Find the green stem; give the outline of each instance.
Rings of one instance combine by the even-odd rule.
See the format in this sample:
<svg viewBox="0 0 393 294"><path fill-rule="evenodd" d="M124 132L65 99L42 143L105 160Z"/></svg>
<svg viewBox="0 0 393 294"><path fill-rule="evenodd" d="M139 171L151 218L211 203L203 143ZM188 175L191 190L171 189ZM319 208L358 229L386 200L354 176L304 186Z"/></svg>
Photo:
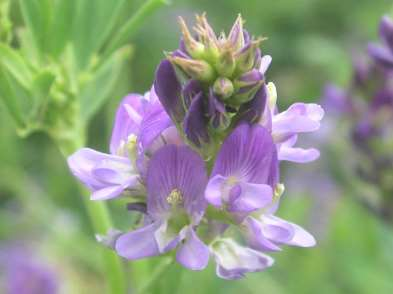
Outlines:
<svg viewBox="0 0 393 294"><path fill-rule="evenodd" d="M147 0L126 23L114 37L110 42L110 44L104 52L104 56L108 56L114 51L118 48L125 44L129 39L141 26L144 22L146 18L156 11L159 8L164 5L170 2L167 0Z"/></svg>
<svg viewBox="0 0 393 294"><path fill-rule="evenodd" d="M124 268L121 259L112 251L103 247L98 247L102 252L102 254L105 276L108 282L108 293L119 294L127 292L126 278ZM88 193L86 189L79 185L82 197L85 207L93 228L96 234L106 234L110 228L114 227L111 219L110 214L105 202L100 202L90 201ZM66 159L71 154L83 146L84 141L80 138L63 144L59 143L59 147Z"/></svg>
<svg viewBox="0 0 393 294"><path fill-rule="evenodd" d="M148 291L163 274L167 269L173 262L173 258L168 256L164 257L162 257L162 261L157 265L154 271L150 276L148 280L140 286L136 292L138 294L143 294L148 293Z"/></svg>

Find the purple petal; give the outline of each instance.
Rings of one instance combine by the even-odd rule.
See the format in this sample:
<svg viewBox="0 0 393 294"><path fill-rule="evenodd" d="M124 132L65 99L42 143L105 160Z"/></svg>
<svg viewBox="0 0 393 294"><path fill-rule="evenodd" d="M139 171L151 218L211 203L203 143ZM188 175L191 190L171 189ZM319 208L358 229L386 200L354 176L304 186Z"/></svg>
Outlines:
<svg viewBox="0 0 393 294"><path fill-rule="evenodd" d="M177 249L176 260L183 266L192 270L202 270L208 265L209 255L209 250L207 246L199 239L193 229L189 229L185 242Z"/></svg>
<svg viewBox="0 0 393 294"><path fill-rule="evenodd" d="M178 122L182 120L184 116L184 111L183 104L181 100L181 86L179 82L174 69L172 65L168 59L164 59L159 65L156 71L156 75L154 84L154 88L158 97L166 111L174 120Z"/></svg>
<svg viewBox="0 0 393 294"><path fill-rule="evenodd" d="M182 91L184 102L187 108L190 108L191 104L192 101L195 96L202 91L202 89L199 81L191 79L185 85Z"/></svg>
<svg viewBox="0 0 393 294"><path fill-rule="evenodd" d="M137 177L128 158L98 152L88 148L84 148L79 150L68 158L68 164L73 174L93 192L92 199L99 200L113 198L120 195L124 189L137 185Z"/></svg>
<svg viewBox="0 0 393 294"><path fill-rule="evenodd" d="M268 69L272 61L272 57L269 55L264 55L261 60L261 64L259 69L260 73L264 75Z"/></svg>
<svg viewBox="0 0 393 294"><path fill-rule="evenodd" d="M271 240L268 239L265 235L263 229L263 224L254 218L252 217L247 217L244 221L244 223L246 231L245 230L246 237L248 242L251 247L257 250L266 251L280 251L281 249L280 247Z"/></svg>
<svg viewBox="0 0 393 294"><path fill-rule="evenodd" d="M227 178L220 175L215 175L214 177L210 179L207 185L205 192L205 197L207 201L211 204L216 207L221 207L222 205L222 187L225 183L227 180Z"/></svg>
<svg viewBox="0 0 393 294"><path fill-rule="evenodd" d="M171 207L167 199L170 194L176 189L181 193L182 199L182 205L190 215L201 215L205 209L206 203L204 196L204 191L207 181L207 177L204 162L196 152L192 151L189 147L183 146L179 147L174 145L166 145L156 152L150 161L147 173L146 186L147 184L147 206L149 214L159 218L170 213Z"/></svg>
<svg viewBox="0 0 393 294"><path fill-rule="evenodd" d="M171 119L170 118L159 103L154 103L156 104L150 106L143 118L140 125L140 134L138 138L139 146L143 151L148 148L159 135L167 128L172 125Z"/></svg>
<svg viewBox="0 0 393 294"><path fill-rule="evenodd" d="M264 127L257 125L251 126L247 124L241 124L226 138L217 156L212 172L212 176L219 175L226 177L235 177L238 182L247 182L259 184L265 184L276 185L268 181L270 180L275 181L279 179L271 178L272 171L278 170L274 167L278 165L276 149L270 134Z"/></svg>
<svg viewBox="0 0 393 294"><path fill-rule="evenodd" d="M236 186L240 188L240 191L238 191L236 199L235 199L229 203L228 211L235 212L251 212L257 210L266 206L271 203L273 195L273 190L269 185L263 184L242 183Z"/></svg>
<svg viewBox="0 0 393 294"><path fill-rule="evenodd" d="M285 244L302 247L310 247L315 246L316 242L313 236L309 233L299 226L293 223L284 220L272 215L268 215L263 217L263 221L266 227L265 231L265 235L271 240L273 240L277 243ZM286 233L285 231L291 231L291 234Z"/></svg>
<svg viewBox="0 0 393 294"><path fill-rule="evenodd" d="M374 44L369 44L368 47L368 53L379 63L384 66L389 67L393 67L393 54L391 50L390 50L386 47L380 45Z"/></svg>
<svg viewBox="0 0 393 294"><path fill-rule="evenodd" d="M217 263L216 272L219 277L226 279L238 279L244 277L245 274L251 272L256 272L261 271L271 266L274 262L272 258L262 253L247 247L240 246L231 239L222 239L215 242L212 247L212 251L216 262Z"/></svg>
<svg viewBox="0 0 393 294"><path fill-rule="evenodd" d="M139 126L141 122L143 113L143 96L136 94L130 94L123 99L119 106L116 114L115 119L110 145L110 150L111 154L118 154L122 144L126 143L129 135L132 134L138 135L139 131Z"/></svg>
<svg viewBox="0 0 393 294"><path fill-rule="evenodd" d="M184 120L184 130L186 135L189 140L199 147L201 146L202 142L208 142L209 140L207 129L206 119L204 114L203 95L200 91L193 99L190 108L187 113Z"/></svg>
<svg viewBox="0 0 393 294"><path fill-rule="evenodd" d="M157 229L157 225L156 222L131 232L121 235L117 240L115 246L116 252L121 256L127 259L133 260L153 256L159 255L160 253L156 242L154 237L154 233Z"/></svg>
<svg viewBox="0 0 393 294"><path fill-rule="evenodd" d="M291 105L287 110L274 116L272 120L272 134L276 142L281 142L294 134L306 132L311 132L317 130L320 126L320 121L323 117L324 113L323 109L317 104L312 104L296 103Z"/></svg>
<svg viewBox="0 0 393 294"><path fill-rule="evenodd" d="M311 148L307 149L299 148L295 148L291 147L281 146L279 149L278 154L278 158L280 161L282 160L294 162L299 163L307 163L315 160L319 158L320 154L320 153L317 149Z"/></svg>

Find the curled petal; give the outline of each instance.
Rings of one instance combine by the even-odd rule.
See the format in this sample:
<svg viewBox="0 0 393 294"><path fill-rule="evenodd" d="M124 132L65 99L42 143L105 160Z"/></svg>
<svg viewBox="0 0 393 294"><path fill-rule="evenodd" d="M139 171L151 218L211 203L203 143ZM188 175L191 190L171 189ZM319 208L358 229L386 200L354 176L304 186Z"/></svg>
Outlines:
<svg viewBox="0 0 393 294"><path fill-rule="evenodd" d="M296 148L284 146L280 146L278 154L278 159L281 160L289 161L299 163L306 163L311 162L319 158L320 154L320 153L317 149L313 148L306 149L300 148Z"/></svg>
<svg viewBox="0 0 393 294"><path fill-rule="evenodd" d="M273 264L274 260L270 257L262 253L247 247L242 246L230 239L221 239L212 244L211 249L217 264L216 268L216 272L219 277L230 280L242 278L246 273L262 271Z"/></svg>
<svg viewBox="0 0 393 294"><path fill-rule="evenodd" d="M221 207L222 205L222 192L223 194L222 188L225 183L226 180L227 182L227 178L220 175L216 175L211 179L210 179L206 188L205 193L205 197L207 201L211 204L216 207Z"/></svg>
<svg viewBox="0 0 393 294"><path fill-rule="evenodd" d="M273 190L269 185L263 184L241 183L236 187L239 187L238 192L234 199L230 199L228 210L232 212L246 212L248 213L257 210L266 206L271 203L273 194Z"/></svg>
<svg viewBox="0 0 393 294"><path fill-rule="evenodd" d="M137 177L128 158L103 153L87 148L82 148L68 158L68 164L73 174L93 192L92 197L93 200L101 200L113 198L119 196L125 189L137 186Z"/></svg>
<svg viewBox="0 0 393 294"><path fill-rule="evenodd" d="M261 59L261 64L259 70L260 73L265 74L265 73L268 69L271 63L272 59L273 58L269 55L264 55Z"/></svg>
<svg viewBox="0 0 393 294"><path fill-rule="evenodd" d="M296 103L292 105L285 111L276 115L272 119L272 135L276 142L281 142L294 134L306 132L311 132L319 129L320 125L320 121L323 117L324 113L323 109L317 104L312 104Z"/></svg>
<svg viewBox="0 0 393 294"><path fill-rule="evenodd" d="M186 237L185 241L177 250L176 256L176 260L185 267L194 270L202 270L208 265L209 255L209 250L207 246L200 240L192 228L189 228Z"/></svg>
<svg viewBox="0 0 393 294"><path fill-rule="evenodd" d="M144 99L142 95L136 94L130 94L123 99L118 108L115 118L110 145L110 150L111 154L116 154L123 155L125 154L120 154L122 145L126 143L130 134L139 135L139 127L142 120Z"/></svg>
<svg viewBox="0 0 393 294"><path fill-rule="evenodd" d="M115 249L118 254L123 257L127 259L134 260L143 258L153 256L159 255L160 253L158 246L154 237L154 232L156 231L159 224L155 223L151 224L131 232L121 235L117 240L115 245Z"/></svg>

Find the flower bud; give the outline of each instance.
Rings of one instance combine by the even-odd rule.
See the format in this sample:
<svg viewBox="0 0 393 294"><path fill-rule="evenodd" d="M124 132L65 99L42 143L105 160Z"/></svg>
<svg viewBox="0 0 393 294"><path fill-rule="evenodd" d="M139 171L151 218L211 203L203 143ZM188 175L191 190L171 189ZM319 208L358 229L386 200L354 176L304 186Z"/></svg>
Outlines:
<svg viewBox="0 0 393 294"><path fill-rule="evenodd" d="M263 39L259 39L249 42L236 56L236 62L237 68L239 72L244 72L248 71L254 67L255 63L255 59L257 51L262 40Z"/></svg>
<svg viewBox="0 0 393 294"><path fill-rule="evenodd" d="M221 77L217 79L216 80L213 86L213 90L215 94L223 98L224 99L228 98L232 95L234 91L234 87L232 83L229 79L222 77Z"/></svg>
<svg viewBox="0 0 393 294"><path fill-rule="evenodd" d="M243 47L245 42L244 38L243 29L243 20L240 14L239 14L229 34L228 39L229 43L233 49L235 51L239 50Z"/></svg>
<svg viewBox="0 0 393 294"><path fill-rule="evenodd" d="M191 57L195 58L199 58L204 54L204 50L205 48L203 44L197 41L192 37L184 20L182 17L179 17L179 23L182 33L185 47L186 47L187 52Z"/></svg>
<svg viewBox="0 0 393 294"><path fill-rule="evenodd" d="M215 63L215 67L218 73L222 76L227 77L231 77L235 70L236 66L236 64L233 52L227 48L223 50L218 58L217 62Z"/></svg>
<svg viewBox="0 0 393 294"><path fill-rule="evenodd" d="M240 88L238 92L232 97L231 98L229 102L234 105L240 105L249 101L252 100L256 93L264 83L263 80L260 80L255 83L251 85L245 86Z"/></svg>
<svg viewBox="0 0 393 294"><path fill-rule="evenodd" d="M180 57L168 56L169 61L173 64L177 66L192 78L193 78L200 81L210 81L214 79L215 75L214 69L205 61L201 60L198 60L188 59Z"/></svg>

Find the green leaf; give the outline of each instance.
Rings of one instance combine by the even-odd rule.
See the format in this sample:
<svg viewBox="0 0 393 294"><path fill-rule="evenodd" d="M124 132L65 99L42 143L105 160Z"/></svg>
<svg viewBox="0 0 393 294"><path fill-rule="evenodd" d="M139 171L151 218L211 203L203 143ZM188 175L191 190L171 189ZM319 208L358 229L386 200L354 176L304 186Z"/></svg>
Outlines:
<svg viewBox="0 0 393 294"><path fill-rule="evenodd" d="M20 5L23 19L32 37L35 46L41 53L46 53L48 45L49 35L49 29L51 25L51 21L53 10L53 0L19 0Z"/></svg>
<svg viewBox="0 0 393 294"><path fill-rule="evenodd" d="M23 128L26 126L27 120L28 115L32 107L32 102L27 91L23 86L18 83L17 79L7 71L4 67L0 67L0 98L4 103L8 111L13 118L17 124L19 128Z"/></svg>
<svg viewBox="0 0 393 294"><path fill-rule="evenodd" d="M94 74L93 78L88 83L86 87L82 90L80 98L81 104L81 120L82 118L86 123L96 112L109 96L121 72L123 63L126 58L130 56L131 51L131 47L127 46L118 50L99 67Z"/></svg>
<svg viewBox="0 0 393 294"><path fill-rule="evenodd" d="M30 69L25 61L21 55L15 50L7 46L0 44L0 66L14 76L17 81L26 88L28 88L32 80L32 74Z"/></svg>
<svg viewBox="0 0 393 294"><path fill-rule="evenodd" d="M63 52L65 48L68 41L70 41L73 25L74 16L76 12L77 5L75 0L57 0L54 4L53 13L53 17L51 25L49 29L49 34L50 38L48 39L49 45L49 50L52 56L57 57Z"/></svg>
<svg viewBox="0 0 393 294"><path fill-rule="evenodd" d="M32 93L34 98L34 107L32 111L33 115L36 116L45 111L46 106L49 99L50 90L56 78L54 74L48 70L45 70L40 73L34 77L31 89L32 89Z"/></svg>
<svg viewBox="0 0 393 294"><path fill-rule="evenodd" d="M147 0L135 13L121 28L114 36L110 41L109 45L106 49L105 54L111 54L115 50L125 44L141 26L146 20L146 18L156 11L157 9L166 4L170 4L168 0Z"/></svg>
<svg viewBox="0 0 393 294"><path fill-rule="evenodd" d="M97 0L93 1L89 0L79 0L74 25L74 31L73 42L75 49L75 53L80 70L81 69L85 68L89 63L91 56L99 50L108 37L109 34L112 30L122 10L125 0Z"/></svg>

